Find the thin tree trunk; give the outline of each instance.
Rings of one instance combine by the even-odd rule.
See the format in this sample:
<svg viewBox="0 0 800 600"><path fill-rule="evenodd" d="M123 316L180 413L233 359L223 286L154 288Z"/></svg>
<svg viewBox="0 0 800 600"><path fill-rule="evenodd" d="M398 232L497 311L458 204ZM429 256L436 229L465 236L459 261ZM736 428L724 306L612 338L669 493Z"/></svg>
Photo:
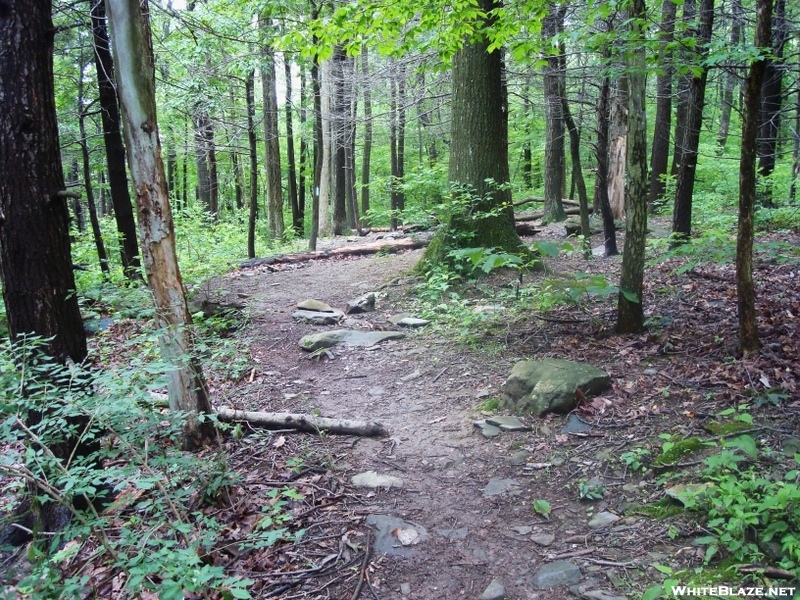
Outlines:
<svg viewBox="0 0 800 600"><path fill-rule="evenodd" d="M670 0L663 0L662 5L662 13L659 38L661 44L660 51L664 59L663 72L659 72L657 76L656 89L657 96L655 122L651 154L650 167L649 204L650 210L663 197L666 187L666 179L669 157L669 149L672 109L672 82L675 70L671 63L672 55L666 48L673 41L677 5Z"/></svg>
<svg viewBox="0 0 800 600"><path fill-rule="evenodd" d="M553 54L546 57L547 65L544 70L544 91L546 130L545 151L545 211L544 222L563 221L566 217L561 201L563 197L564 155L564 126L562 110L560 76L560 60L558 54ZM564 17L565 7L559 7L553 2L548 4L548 11L542 25L544 38L548 41L555 36Z"/></svg>
<svg viewBox="0 0 800 600"><path fill-rule="evenodd" d="M83 91L83 77L78 77L78 114L79 134L83 165L84 186L86 191L87 203L93 237L102 273L107 277L110 271L107 254L102 237L95 202L91 178L91 164L86 133Z"/></svg>
<svg viewBox="0 0 800 600"><path fill-rule="evenodd" d="M83 232L85 228L81 199L80 194L76 193L72 198L74 221L79 234ZM73 160L70 171L68 185L71 189L80 186L79 167L77 160Z"/></svg>
<svg viewBox="0 0 800 600"><path fill-rule="evenodd" d="M207 147L205 125L207 118L205 112L201 107L199 103L195 103L193 115L195 150L197 185L196 194L197 198L202 204L207 212L212 213L211 200L211 185L209 173Z"/></svg>
<svg viewBox="0 0 800 600"><path fill-rule="evenodd" d="M184 209L188 207L188 172L189 150L189 144L188 121L184 119L184 158L182 168L182 200L181 207Z"/></svg>
<svg viewBox="0 0 800 600"><path fill-rule="evenodd" d="M363 227L369 227L369 222L367 216L370 206L370 167L372 144L373 127L372 118L372 105L370 87L370 78L368 58L368 50L365 44L362 51L362 69L364 84L364 139L361 176L361 201L362 223Z"/></svg>
<svg viewBox="0 0 800 600"><path fill-rule="evenodd" d="M757 143L762 93L762 87L768 71L768 64L763 56L770 53L771 33L772 0L757 0L756 7L757 18L756 22L755 45L763 55L752 62L745 86L744 107L740 161L739 188L739 209L737 238L736 273L740 344L745 354L756 350L760 347L755 300L755 287L753 278L752 254L754 231L754 212L756 200L756 173Z"/></svg>
<svg viewBox="0 0 800 600"><path fill-rule="evenodd" d="M596 156L597 164L595 193L597 197L595 204L599 204L603 222L605 255L607 258L618 254L615 225L608 197L608 161L609 145L608 141L609 125L610 81L609 77L605 76L602 83L598 102L597 117L597 127Z"/></svg>
<svg viewBox="0 0 800 600"><path fill-rule="evenodd" d="M333 134L332 141L333 151L332 155L334 191L333 196L333 235L342 235L347 225L347 217L346 200L347 192L346 157L347 136L350 105L346 98L346 66L347 58L342 46L335 46L331 60L332 100L332 126Z"/></svg>
<svg viewBox="0 0 800 600"><path fill-rule="evenodd" d="M398 227L398 183L397 179L398 167L397 138L397 85L395 69L394 63L390 69L389 90L389 134L390 156L390 208L391 212L390 223L390 229L395 232Z"/></svg>
<svg viewBox="0 0 800 600"><path fill-rule="evenodd" d="M205 132L206 149L208 161L209 192L210 204L210 211L214 219L219 217L219 195L218 166L216 155L216 148L213 124L208 114L206 114L206 123Z"/></svg>
<svg viewBox="0 0 800 600"><path fill-rule="evenodd" d="M263 49L264 64L261 71L262 79L265 150L268 222L270 234L273 240L281 240L284 230L281 164L278 123L278 115L275 61L274 49L268 42ZM261 16L260 21L261 27L265 29L269 26L269 20Z"/></svg>
<svg viewBox="0 0 800 600"><path fill-rule="evenodd" d="M255 258L255 232L258 213L258 176L257 143L255 117L254 82L255 73L252 69L248 74L246 81L246 103L250 172L249 183L249 206L247 250L249 258Z"/></svg>
<svg viewBox="0 0 800 600"><path fill-rule="evenodd" d="M532 161L530 120L531 118L531 105L529 95L530 94L527 77L522 89L523 99L524 139L522 150L522 166L523 182L526 190L532 190Z"/></svg>
<svg viewBox="0 0 800 600"><path fill-rule="evenodd" d="M295 159L295 153L293 129L292 98L292 85L291 60L288 53L284 52L285 99L285 114L287 138L288 191L292 217L292 225L295 235L299 237L303 236L303 216L298 203L297 174L297 169Z"/></svg>
<svg viewBox="0 0 800 600"><path fill-rule="evenodd" d="M562 96L562 110L564 117L566 127L569 133L573 180L578 190L581 225L581 232L584 238L584 249L586 258L591 258L591 234L589 220L588 198L584 179L581 168L580 147L580 134L572 117L567 96Z"/></svg>
<svg viewBox="0 0 800 600"><path fill-rule="evenodd" d="M114 79L114 69L107 32L104 0L91 0L91 19L99 94L99 98L108 172L109 191L114 211L115 220L120 241L120 255L125 276L130 279L141 279L137 229L127 180L125 150L122 137L119 111Z"/></svg>
<svg viewBox="0 0 800 600"><path fill-rule="evenodd" d="M683 149L677 177L672 228L676 243L680 243L691 235L692 210L692 201L705 97L705 91L709 68L701 67L701 74L692 76L687 108L686 125L687 129L684 138L685 147ZM714 0L701 0L696 39L701 61L708 55L712 32L714 13Z"/></svg>
<svg viewBox="0 0 800 600"><path fill-rule="evenodd" d="M314 133L313 148L314 172L312 186L312 208L311 229L309 237L309 249L312 251L316 250L317 239L319 231L320 197L322 162L322 152L323 138L322 131L321 88L321 69L316 54L312 61L311 72L314 120Z"/></svg>
<svg viewBox="0 0 800 600"><path fill-rule="evenodd" d="M397 194L396 203L398 210L401 214L405 209L405 194L403 190L405 171L405 145L406 123L406 72L404 64L400 63L398 66L397 89L397 138L396 167L395 182L397 186Z"/></svg>
<svg viewBox="0 0 800 600"><path fill-rule="evenodd" d="M800 85L797 91L795 110L795 124L793 134L794 143L793 156L793 162L791 183L789 193L790 201L795 202L797 195L797 182L800 177ZM798 66L798 75L800 75L800 60Z"/></svg>
<svg viewBox="0 0 800 600"><path fill-rule="evenodd" d="M730 123L730 119L733 103L734 91L739 82L740 78L734 67L727 72L725 79L725 85L722 97L722 101L717 138L718 151L718 155L723 154L727 141ZM742 22L743 18L741 0L732 0L731 5L731 19L732 17L730 44L729 50L734 52L739 50L740 42L742 35Z"/></svg>
<svg viewBox="0 0 800 600"><path fill-rule="evenodd" d="M611 113L609 131L610 139L608 180L607 184L609 201L614 219L625 219L625 182L627 155L628 129L628 84L627 75L623 75L618 78L611 106Z"/></svg>
<svg viewBox="0 0 800 600"><path fill-rule="evenodd" d="M617 329L618 333L639 333L644 327L643 298L643 280L645 261L645 245L647 229L647 201L648 197L646 123L646 58L645 49L646 9L644 0L631 0L628 17L631 43L634 47L628 50L629 72L627 76L628 84L628 121L627 182L626 189L627 205L626 234L620 280Z"/></svg>
<svg viewBox="0 0 800 600"><path fill-rule="evenodd" d="M761 92L761 110L758 137L758 172L763 184L758 188L758 199L763 206L774 206L772 195L772 181L770 177L775 170L782 101L782 80L785 67L782 63L785 44L788 36L785 9L785 0L775 0L771 26L772 52L766 59L766 67Z"/></svg>
<svg viewBox="0 0 800 600"><path fill-rule="evenodd" d="M319 206L318 211L319 235L323 237L329 237L333 231L330 217L332 145L331 116L330 104L331 94L331 61L329 60L321 65L320 97L321 123L320 167L319 182Z"/></svg>
<svg viewBox="0 0 800 600"><path fill-rule="evenodd" d="M301 132L300 141L300 159L298 177L298 212L299 210L302 229L301 236L303 235L304 231L306 204L306 172L308 164L308 146L305 134L305 125L307 121L307 110L306 106L307 98L307 89L306 74L304 66L301 63L300 68L300 128Z"/></svg>
<svg viewBox="0 0 800 600"><path fill-rule="evenodd" d="M687 145L687 135L690 128L688 120L692 79L691 70L679 77L676 99L677 101L672 165L670 173L672 177L677 177L680 166L683 162L682 158L684 149ZM684 0L682 19L684 31L691 34L696 16L696 0ZM696 62L687 44L682 50L679 59L690 65Z"/></svg>
<svg viewBox="0 0 800 600"><path fill-rule="evenodd" d="M208 420L201 421L199 414L212 412L201 369L192 352L192 323L185 297L177 257L173 224L161 154L156 113L152 44L147 5L141 5L139 0L108 0L108 9L118 81L118 89L129 156L129 165L136 192L140 232L147 278L154 297L158 325L162 330L159 339L163 359L175 361L174 369L169 371L168 387L171 410L187 413L182 442L184 448L194 448L204 443L213 436L213 424Z"/></svg>
<svg viewBox="0 0 800 600"><path fill-rule="evenodd" d="M244 207L243 193L243 185L242 183L243 177L241 165L239 161L239 141L238 128L236 124L236 101L233 82L232 81L229 90L229 96L231 108L231 122L234 123L234 132L229 142L231 147L230 151L231 163L233 171L234 181L235 206L237 215L241 212Z"/></svg>

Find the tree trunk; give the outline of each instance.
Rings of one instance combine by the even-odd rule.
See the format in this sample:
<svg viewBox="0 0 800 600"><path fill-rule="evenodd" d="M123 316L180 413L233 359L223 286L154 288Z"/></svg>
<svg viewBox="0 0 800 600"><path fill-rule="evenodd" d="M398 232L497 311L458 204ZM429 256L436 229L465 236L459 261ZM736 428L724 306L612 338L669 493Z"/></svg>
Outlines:
<svg viewBox="0 0 800 600"><path fill-rule="evenodd" d="M560 60L558 54L548 54L544 71L544 93L546 128L545 153L545 213L544 222L563 221L566 217L561 201L564 185L564 123L562 114ZM563 20L566 6L559 7L554 3L548 3L548 11L542 23L543 34L548 43L556 35Z"/></svg>
<svg viewBox="0 0 800 600"><path fill-rule="evenodd" d="M249 259L255 258L255 232L258 213L258 177L257 144L255 117L254 84L255 71L251 70L247 75L246 84L246 103L250 170L249 185L249 205L247 250Z"/></svg>
<svg viewBox="0 0 800 600"><path fill-rule="evenodd" d="M526 190L531 190L533 186L532 183L532 161L530 119L531 119L531 103L530 103L528 82L526 78L522 92L523 98L524 139L522 149L522 165L523 183Z"/></svg>
<svg viewBox="0 0 800 600"><path fill-rule="evenodd" d="M591 234L589 220L589 215L588 200L585 183L581 168L580 147L580 134L576 126L572 117L567 97L565 94L562 98L562 110L566 127L569 133L573 180L578 190L581 224L581 232L584 238L584 252L587 259L591 257Z"/></svg>
<svg viewBox="0 0 800 600"><path fill-rule="evenodd" d="M796 200L797 192L797 182L800 177L800 85L797 90L795 109L795 125L793 135L794 140L793 159L792 174L789 194L789 198L792 203ZM800 72L800 68L797 70Z"/></svg>
<svg viewBox="0 0 800 600"><path fill-rule="evenodd" d="M212 213L211 198L211 184L208 163L208 157L206 135L206 123L208 118L200 103L196 103L192 117L194 128L195 152L197 183L197 198L202 204L207 212Z"/></svg>
<svg viewBox="0 0 800 600"><path fill-rule="evenodd" d="M141 279L139 249L132 203L129 191L126 170L125 148L123 143L118 105L114 79L114 69L107 32L104 0L91 0L91 21L95 54L95 61L98 83L100 110L108 171L109 190L114 210L115 220L120 241L120 255L125 276L130 279Z"/></svg>
<svg viewBox="0 0 800 600"><path fill-rule="evenodd" d="M321 135L320 156L318 225L319 236L328 237L333 233L330 215L331 183L332 141L330 99L331 101L331 61L329 60L321 64L320 83L320 93L321 111L320 119Z"/></svg>
<svg viewBox="0 0 800 600"><path fill-rule="evenodd" d="M396 169L393 176L396 194L396 206L400 214L405 210L405 194L403 190L405 170L405 145L406 123L406 72L404 64L401 63L397 65L397 114L396 149Z"/></svg>
<svg viewBox="0 0 800 600"><path fill-rule="evenodd" d="M466 41L457 52L453 61L452 83L453 87L449 181L454 188L463 190L468 207L467 212L453 214L446 225L438 231L418 265L417 270L425 271L445 261L449 250L455 246L493 247L505 252L524 253L525 249L514 227L513 212L509 190L507 90L504 85L502 52L498 49L489 52L489 40ZM486 14L486 25L491 26L495 18L488 13L501 5L493 0L479 0L478 5Z"/></svg>
<svg viewBox="0 0 800 600"><path fill-rule="evenodd" d="M333 200L333 235L343 235L347 224L346 196L347 192L346 157L347 137L350 107L346 91L346 67L347 57L342 46L337 45L334 49L331 61L332 105L331 116L333 136L332 140L333 176L334 187Z"/></svg>
<svg viewBox="0 0 800 600"><path fill-rule="evenodd" d="M785 0L775 0L771 29L772 54L765 58L766 65L761 92L761 110L758 137L758 173L762 180L762 184L759 188L758 199L763 206L770 207L775 205L772 199L772 183L770 176L775 170L782 98L782 81L785 68L783 61L784 48L787 37L787 26L785 12Z"/></svg>
<svg viewBox="0 0 800 600"><path fill-rule="evenodd" d="M729 70L726 75L717 137L718 155L722 154L727 143L730 121L731 112L733 104L734 90L739 82L740 78L734 67ZM743 18L741 0L732 0L731 6L732 18L730 43L729 50L734 52L739 50L740 42L742 35L742 22Z"/></svg>
<svg viewBox="0 0 800 600"><path fill-rule="evenodd" d="M770 66L765 58L770 52L772 0L757 0L756 7L757 15L755 37L755 45L761 53L759 59L752 62L745 86L744 107L740 161L739 186L739 206L736 261L736 276L740 343L744 354L757 350L760 346L755 301L755 288L753 278L752 254L754 231L754 211L756 199L756 165L757 141L763 94L762 86Z"/></svg>
<svg viewBox="0 0 800 600"><path fill-rule="evenodd" d="M682 160L683 151L687 144L686 137L689 130L688 117L692 77L691 70L680 76L676 96L677 102L672 166L670 172L673 178L677 176ZM683 7L682 21L684 29L684 36L691 36L696 16L696 0L684 0ZM678 58L685 64L691 65L696 62L687 42L682 49Z"/></svg>
<svg viewBox="0 0 800 600"><path fill-rule="evenodd" d="M230 147L230 154L234 180L235 207L237 215L241 212L244 207L243 193L243 179L242 168L239 159L239 137L237 125L234 125L234 133L229 141ZM231 108L231 122L236 124L236 100L233 81L229 89L229 97ZM170 198L172 198L172 193L170 189ZM168 174L169 172L169 161L168 163Z"/></svg>
<svg viewBox="0 0 800 600"><path fill-rule="evenodd" d="M206 150L208 161L209 194L210 202L210 213L215 220L219 215L219 186L215 139L213 125L208 114L205 114L206 122L205 132Z"/></svg>
<svg viewBox="0 0 800 600"><path fill-rule="evenodd" d="M684 138L685 145L682 152L677 176L672 229L677 244L691 236L692 201L705 96L705 91L709 68L701 67L701 74L692 76L688 101L686 120L687 129ZM714 0L701 0L696 39L700 58L698 62L702 63L708 54L712 31L714 12Z"/></svg>
<svg viewBox="0 0 800 600"><path fill-rule="evenodd" d="M656 85L657 101L650 166L649 205L651 209L663 196L665 192L669 153L669 149L672 109L672 81L675 70L671 63L671 52L667 51L667 47L673 40L675 21L678 6L670 0L663 0L662 5L662 13L659 37L661 44L660 51L664 59L663 72L658 72Z"/></svg>
<svg viewBox="0 0 800 600"><path fill-rule="evenodd" d="M102 237L96 207L91 178L91 164L86 133L83 91L83 77L78 77L78 113L79 135L83 165L84 187L86 191L87 203L93 237L102 273L107 277L110 271L107 254Z"/></svg>
<svg viewBox="0 0 800 600"><path fill-rule="evenodd" d="M367 217L370 206L370 167L372 144L373 125L372 120L372 104L371 99L369 71L368 54L367 46L365 44L362 51L362 68L364 84L364 139L361 176L361 201L362 223L362 227L369 227L369 221Z"/></svg>
<svg viewBox="0 0 800 600"><path fill-rule="evenodd" d="M267 205L269 229L272 239L278 241L283 237L284 229L281 164L278 123L278 114L275 62L274 50L269 43L265 43L263 51L264 63L261 70L262 78L264 128L267 198ZM260 21L262 29L267 28L269 20L261 16Z"/></svg>
<svg viewBox="0 0 800 600"><path fill-rule="evenodd" d="M648 192L647 169L646 119L646 57L645 48L647 17L644 0L632 0L629 10L630 41L634 48L628 50L629 71L627 76L628 86L628 134L626 202L626 236L620 280L617 329L618 333L639 333L644 327L643 298L643 279L645 259L645 245L647 229L647 206Z"/></svg>
<svg viewBox="0 0 800 600"><path fill-rule="evenodd" d="M312 208L311 229L309 237L309 249L312 251L316 250L317 239L319 231L320 199L323 136L322 131L321 71L318 56L315 55L312 60L311 71L313 104L314 120L313 163L314 172L312 184Z"/></svg>
<svg viewBox="0 0 800 600"><path fill-rule="evenodd" d="M287 138L288 191L292 217L292 226L296 236L302 237L303 233L303 215L300 209L298 201L297 176L297 170L295 158L295 153L293 129L292 98L292 85L291 60L288 53L284 51L285 100L285 114Z"/></svg>
<svg viewBox="0 0 800 600"><path fill-rule="evenodd" d="M305 125L307 121L307 111L306 107L307 97L307 89L305 69L301 63L300 68L300 158L298 177L298 208L301 218L304 231L306 203L306 172L308 164L308 146L305 133Z"/></svg>
<svg viewBox="0 0 800 600"><path fill-rule="evenodd" d="M625 182L627 155L628 127L628 86L627 75L622 75L617 79L617 84L611 105L611 112L609 132L610 137L608 187L608 195L612 213L615 219L625 219Z"/></svg>
<svg viewBox="0 0 800 600"><path fill-rule="evenodd" d="M81 198L80 193L76 193L71 196L73 207L74 222L78 232L82 233L85 228ZM68 187L75 188L80 186L79 167L77 160L72 162L68 179Z"/></svg>
<svg viewBox="0 0 800 600"><path fill-rule="evenodd" d="M163 358L177 363L169 373L168 389L171 409L188 413L181 446L194 449L213 436L213 424L208 420L200 421L199 414L212 412L201 368L192 354L192 328L177 259L174 231L159 141L155 99L155 82L148 6L140 4L139 0L108 0L109 23L111 27L119 97L122 112L129 164L136 192L140 232L147 278L154 297L158 325L162 330L159 341Z"/></svg>
<svg viewBox="0 0 800 600"><path fill-rule="evenodd" d="M595 204L599 206L603 221L605 256L610 257L618 254L615 225L608 197L608 163L609 145L608 141L609 125L610 81L609 77L605 76L602 83L598 102L597 117L597 127L596 156L597 164L595 193L597 197Z"/></svg>
<svg viewBox="0 0 800 600"><path fill-rule="evenodd" d="M389 134L390 156L390 208L391 212L390 223L390 229L396 232L398 225L398 183L397 179L398 167L397 140L397 84L394 64L392 64L389 77Z"/></svg>

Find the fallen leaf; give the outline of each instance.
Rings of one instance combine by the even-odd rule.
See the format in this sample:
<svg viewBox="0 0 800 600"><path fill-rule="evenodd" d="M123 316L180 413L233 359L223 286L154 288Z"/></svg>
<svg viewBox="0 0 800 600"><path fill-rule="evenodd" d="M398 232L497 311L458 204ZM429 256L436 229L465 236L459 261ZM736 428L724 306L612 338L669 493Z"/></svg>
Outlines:
<svg viewBox="0 0 800 600"><path fill-rule="evenodd" d="M411 528L396 528L392 533L397 537L401 544L404 546L417 544L420 540L419 532L415 529Z"/></svg>
<svg viewBox="0 0 800 600"><path fill-rule="evenodd" d="M283 436L279 436L279 438L273 443L273 447L278 448L282 447L285 443L287 439Z"/></svg>

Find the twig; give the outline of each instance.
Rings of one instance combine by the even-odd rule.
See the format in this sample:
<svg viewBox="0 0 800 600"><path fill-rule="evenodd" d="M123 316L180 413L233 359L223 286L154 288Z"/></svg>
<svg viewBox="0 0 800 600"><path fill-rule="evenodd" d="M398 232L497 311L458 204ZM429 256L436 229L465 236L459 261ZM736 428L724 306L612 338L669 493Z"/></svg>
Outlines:
<svg viewBox="0 0 800 600"><path fill-rule="evenodd" d="M448 370L449 366L450 365L446 366L436 375L432 381L432 383L434 383Z"/></svg>
<svg viewBox="0 0 800 600"><path fill-rule="evenodd" d="M762 574L767 576L781 579L792 580L797 578L797 574L790 571L772 567L766 567L753 564L746 564L744 565L737 565L736 567L741 573L754 574Z"/></svg>
<svg viewBox="0 0 800 600"><path fill-rule="evenodd" d="M567 553L560 554L552 557L552 560L557 560L561 559L572 558L586 555L591 554L595 552L595 548L588 548L584 550Z"/></svg>
<svg viewBox="0 0 800 600"><path fill-rule="evenodd" d="M358 581L356 587L350 600L357 600L361 593L365 579L366 571L369 562L372 554L371 533L369 533L366 542L366 546L363 559L359 573Z"/></svg>

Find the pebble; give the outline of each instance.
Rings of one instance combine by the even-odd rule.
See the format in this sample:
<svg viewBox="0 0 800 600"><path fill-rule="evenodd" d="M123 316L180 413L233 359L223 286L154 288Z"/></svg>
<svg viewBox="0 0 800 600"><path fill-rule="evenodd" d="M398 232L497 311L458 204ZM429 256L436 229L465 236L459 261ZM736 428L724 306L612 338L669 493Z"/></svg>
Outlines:
<svg viewBox="0 0 800 600"><path fill-rule="evenodd" d="M493 579L480 597L480 600L504 600L506 597L506 591L500 579L496 578Z"/></svg>

